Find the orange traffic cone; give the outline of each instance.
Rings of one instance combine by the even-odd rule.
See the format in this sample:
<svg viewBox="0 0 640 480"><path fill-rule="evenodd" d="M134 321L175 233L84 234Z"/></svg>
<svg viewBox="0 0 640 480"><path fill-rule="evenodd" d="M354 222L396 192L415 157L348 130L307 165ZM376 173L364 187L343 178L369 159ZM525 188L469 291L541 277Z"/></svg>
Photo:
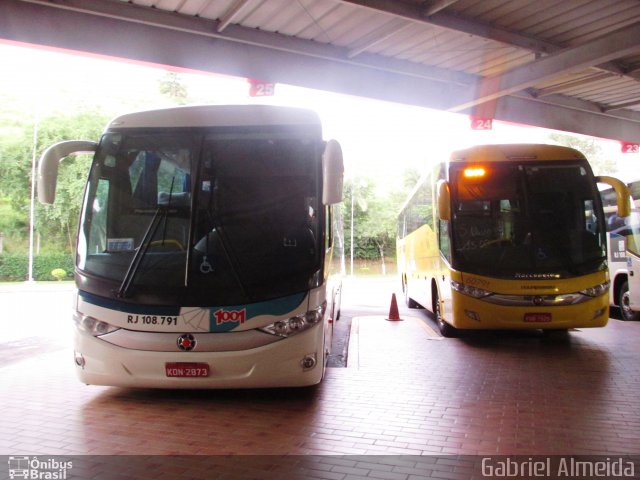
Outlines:
<svg viewBox="0 0 640 480"><path fill-rule="evenodd" d="M402 320L399 315L399 312L395 293L392 294L390 309L389 314L387 320L393 321L397 321Z"/></svg>

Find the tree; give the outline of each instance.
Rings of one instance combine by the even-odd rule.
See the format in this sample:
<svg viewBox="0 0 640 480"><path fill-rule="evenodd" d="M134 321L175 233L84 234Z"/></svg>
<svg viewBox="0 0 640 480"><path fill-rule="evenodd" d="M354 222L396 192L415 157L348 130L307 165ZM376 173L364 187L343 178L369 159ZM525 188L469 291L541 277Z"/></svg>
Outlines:
<svg viewBox="0 0 640 480"><path fill-rule="evenodd" d="M395 243L397 219L399 211L406 196L404 192L389 192L385 197L376 196L371 200L367 214L363 221L359 226L359 237L373 243L376 247L381 263L382 271L383 275L386 274L386 259L387 255L392 255L395 251Z"/></svg>
<svg viewBox="0 0 640 480"><path fill-rule="evenodd" d="M0 186L0 196L9 200L11 210L19 220L20 227L8 233L16 237L11 239L11 243L27 245L31 192L31 170L35 137L36 159L48 147L52 144L65 139L97 139L109 117L99 111L85 111L72 115L59 114L42 119L34 127L34 121L29 118L14 121L12 125L0 125L4 132L10 131L9 135L3 135L0 141L0 175L3 180ZM55 249L72 251L84 186L89 166L90 160L87 156L66 159L62 162L59 172L56 204L49 206L36 205L36 225L37 232L46 236L48 245Z"/></svg>
<svg viewBox="0 0 640 480"><path fill-rule="evenodd" d="M364 245L359 232L359 226L365 219L369 201L373 195L373 184L371 180L363 177L355 177L345 181L342 208L342 217L344 218L345 230L345 254L350 254L352 251L351 260L354 258L368 258L363 249Z"/></svg>
<svg viewBox="0 0 640 480"><path fill-rule="evenodd" d="M180 81L178 74L171 72L167 72L159 83L159 89L162 94L167 97L173 102L179 105L186 105L189 101L189 97L187 89Z"/></svg>
<svg viewBox="0 0 640 480"><path fill-rule="evenodd" d="M403 185L405 189L409 192L416 186L421 177L421 173L418 169L414 168L407 168L403 173Z"/></svg>
<svg viewBox="0 0 640 480"><path fill-rule="evenodd" d="M39 219L43 221L36 224L40 232L49 231L48 238L55 238L54 233L58 233L57 237L66 244L66 250L73 251L83 193L92 157L86 155L69 157L63 160L60 165L56 195L56 199L53 205L39 206ZM61 115L48 118L42 121L39 131L38 146L41 151L56 142L67 139L82 139L95 140L99 138L100 134L108 120L107 116L97 111L84 111L75 115L67 116Z"/></svg>
<svg viewBox="0 0 640 480"><path fill-rule="evenodd" d="M552 133L549 137L552 143L573 148L583 153L589 162L595 175L604 175L615 174L617 171L617 166L614 160L605 158L601 148L596 142L595 138L580 137L566 134Z"/></svg>
<svg viewBox="0 0 640 480"><path fill-rule="evenodd" d="M343 206L343 216L345 220L345 248L348 253L351 248L351 240L353 236L353 245L354 257L361 260L380 260L382 273L386 275L386 258L395 255L395 243L397 216L402 205L406 198L406 191L393 191L383 195L375 193L375 185L371 179L360 177L355 177L345 183ZM351 220L353 210L353 223Z"/></svg>

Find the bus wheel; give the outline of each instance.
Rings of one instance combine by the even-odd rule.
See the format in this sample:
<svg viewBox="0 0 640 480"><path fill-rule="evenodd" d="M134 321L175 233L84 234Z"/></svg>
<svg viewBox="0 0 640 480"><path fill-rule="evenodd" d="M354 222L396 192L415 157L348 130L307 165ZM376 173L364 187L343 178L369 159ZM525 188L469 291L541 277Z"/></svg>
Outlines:
<svg viewBox="0 0 640 480"><path fill-rule="evenodd" d="M439 298L437 292L434 292L433 299L433 312L439 328L440 332L442 336L448 338L455 337L457 333L457 329L445 321L441 311L441 308Z"/></svg>
<svg viewBox="0 0 640 480"><path fill-rule="evenodd" d="M636 312L631 309L629 305L630 299L628 284L629 283L625 281L621 286L619 293L618 300L618 304L620 308L621 315L623 320L628 321L636 321L640 320L640 312Z"/></svg>

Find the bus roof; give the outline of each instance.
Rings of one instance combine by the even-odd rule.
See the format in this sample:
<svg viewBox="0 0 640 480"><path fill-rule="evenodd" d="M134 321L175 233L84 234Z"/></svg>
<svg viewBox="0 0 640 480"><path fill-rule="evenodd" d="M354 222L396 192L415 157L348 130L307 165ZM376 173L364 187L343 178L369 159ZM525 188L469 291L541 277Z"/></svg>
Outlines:
<svg viewBox="0 0 640 480"><path fill-rule="evenodd" d="M494 162L511 161L515 160L524 161L530 160L534 161L557 160L586 160L585 156L579 151L569 147L555 145L539 144L491 144L475 146L464 150L452 152L450 159L450 163L460 163L483 162L489 161Z"/></svg>
<svg viewBox="0 0 640 480"><path fill-rule="evenodd" d="M544 144L483 144L452 152L448 160L444 163L448 171L450 164L478 163L489 162L530 161L586 160L585 156L579 151L569 147ZM434 172L429 171L423 174L409 194L400 211L404 210L422 185Z"/></svg>
<svg viewBox="0 0 640 480"><path fill-rule="evenodd" d="M286 125L307 125L320 126L321 122L317 114L310 110L295 108L264 105L200 105L196 106L187 106L130 113L122 115L112 120L107 127L107 130L130 128L161 128L243 126Z"/></svg>

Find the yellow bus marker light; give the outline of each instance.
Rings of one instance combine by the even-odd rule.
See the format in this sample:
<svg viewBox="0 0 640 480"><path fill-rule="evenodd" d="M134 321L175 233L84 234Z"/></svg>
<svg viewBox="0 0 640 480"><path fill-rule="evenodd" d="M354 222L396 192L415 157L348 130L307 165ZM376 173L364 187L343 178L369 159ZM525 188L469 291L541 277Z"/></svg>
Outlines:
<svg viewBox="0 0 640 480"><path fill-rule="evenodd" d="M481 167L475 167L471 168L466 168L464 171L464 177L467 178L477 178L484 177L486 173L485 169Z"/></svg>

